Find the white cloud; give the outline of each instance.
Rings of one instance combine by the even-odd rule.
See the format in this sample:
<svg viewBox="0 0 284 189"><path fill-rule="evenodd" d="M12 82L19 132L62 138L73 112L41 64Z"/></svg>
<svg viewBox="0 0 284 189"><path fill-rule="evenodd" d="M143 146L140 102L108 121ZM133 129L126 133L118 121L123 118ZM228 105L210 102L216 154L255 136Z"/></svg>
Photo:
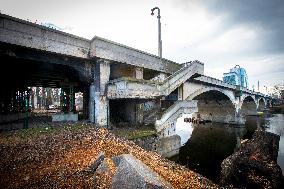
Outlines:
<svg viewBox="0 0 284 189"><path fill-rule="evenodd" d="M230 29L227 31L225 31L218 36L215 37L205 43L198 46L197 49L200 51L206 52L214 54L219 55L219 56L225 53L237 54L241 52L244 52L255 46L257 42L257 33L251 29L247 27L240 26L235 28Z"/></svg>

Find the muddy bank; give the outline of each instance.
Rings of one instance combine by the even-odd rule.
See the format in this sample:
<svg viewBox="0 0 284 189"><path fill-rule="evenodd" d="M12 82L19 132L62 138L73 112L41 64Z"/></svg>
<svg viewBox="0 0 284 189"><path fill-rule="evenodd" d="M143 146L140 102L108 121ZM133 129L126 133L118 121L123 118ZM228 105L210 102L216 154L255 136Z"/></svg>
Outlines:
<svg viewBox="0 0 284 189"><path fill-rule="evenodd" d="M277 163L277 158L279 147L279 142L280 138L278 135L271 133L265 131L257 130L253 135L252 139L245 142L241 144L240 148L234 153L224 160L221 165L221 178L220 185L225 186L232 186L239 188L281 188L283 185L283 177L282 172L280 167Z"/></svg>

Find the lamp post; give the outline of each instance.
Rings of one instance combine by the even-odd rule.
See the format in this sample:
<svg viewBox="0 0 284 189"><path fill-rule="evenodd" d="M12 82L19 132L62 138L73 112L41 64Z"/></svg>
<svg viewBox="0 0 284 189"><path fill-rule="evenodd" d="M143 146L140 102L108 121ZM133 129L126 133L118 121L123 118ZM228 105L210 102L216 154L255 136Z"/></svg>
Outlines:
<svg viewBox="0 0 284 189"><path fill-rule="evenodd" d="M151 14L153 17L154 13L154 12L157 8L158 12L158 17L157 15L158 21L158 53L160 58L162 58L162 47L161 32L161 26L160 17L161 19L160 12L160 8L156 7L155 7L151 9Z"/></svg>

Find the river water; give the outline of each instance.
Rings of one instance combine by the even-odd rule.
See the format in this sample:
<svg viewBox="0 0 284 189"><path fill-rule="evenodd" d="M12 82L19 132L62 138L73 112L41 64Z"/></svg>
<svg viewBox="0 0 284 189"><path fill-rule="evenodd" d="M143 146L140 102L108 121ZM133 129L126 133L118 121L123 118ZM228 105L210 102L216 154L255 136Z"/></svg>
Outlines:
<svg viewBox="0 0 284 189"><path fill-rule="evenodd" d="M176 127L176 134L180 135L182 146L178 155L172 158L175 161L199 173L208 178L217 182L219 181L219 175L221 170L220 165L223 160L234 152L240 144L240 141L244 139L250 139L257 128L261 129L280 135L278 158L278 163L284 173L284 114L267 114L264 116L259 117L257 116L251 116L247 117L245 126L238 126L226 124L214 123L199 124L185 123L183 119L186 117L190 117L192 115L186 115L179 119L178 119Z"/></svg>

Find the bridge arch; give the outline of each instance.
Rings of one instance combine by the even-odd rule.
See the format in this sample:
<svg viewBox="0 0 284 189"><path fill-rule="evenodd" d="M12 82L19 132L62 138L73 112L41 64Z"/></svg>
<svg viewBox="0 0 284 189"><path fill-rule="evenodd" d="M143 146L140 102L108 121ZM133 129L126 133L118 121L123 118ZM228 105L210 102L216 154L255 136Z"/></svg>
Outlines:
<svg viewBox="0 0 284 189"><path fill-rule="evenodd" d="M258 103L257 110L264 110L267 105L267 104L266 100L262 97L258 99L258 102L257 105Z"/></svg>
<svg viewBox="0 0 284 189"><path fill-rule="evenodd" d="M213 87L205 87L207 88L202 88L196 91L190 95L188 96L187 100L198 100L197 104L198 108L198 112L196 116L200 116L201 118L206 120L210 120L213 122L223 122L228 123L235 122L236 110L236 108L234 94L229 91Z"/></svg>
<svg viewBox="0 0 284 189"><path fill-rule="evenodd" d="M251 101L252 99L257 106L258 102L255 96L254 95L244 94L243 94L240 99L240 105L239 103L240 110L242 106L244 101L247 100L245 101L250 100Z"/></svg>
<svg viewBox="0 0 284 189"><path fill-rule="evenodd" d="M243 116L250 115L256 115L257 111L257 103L258 105L256 98L254 96L250 95L243 95L241 98L240 103L240 107L239 114Z"/></svg>
<svg viewBox="0 0 284 189"><path fill-rule="evenodd" d="M229 92L230 91L219 89L221 88L213 87L205 87L197 90L193 93L188 96L186 100L194 100L194 98L195 98L203 93L204 93L212 91L217 91L223 94L229 98L231 102L235 105L236 104L234 94Z"/></svg>

